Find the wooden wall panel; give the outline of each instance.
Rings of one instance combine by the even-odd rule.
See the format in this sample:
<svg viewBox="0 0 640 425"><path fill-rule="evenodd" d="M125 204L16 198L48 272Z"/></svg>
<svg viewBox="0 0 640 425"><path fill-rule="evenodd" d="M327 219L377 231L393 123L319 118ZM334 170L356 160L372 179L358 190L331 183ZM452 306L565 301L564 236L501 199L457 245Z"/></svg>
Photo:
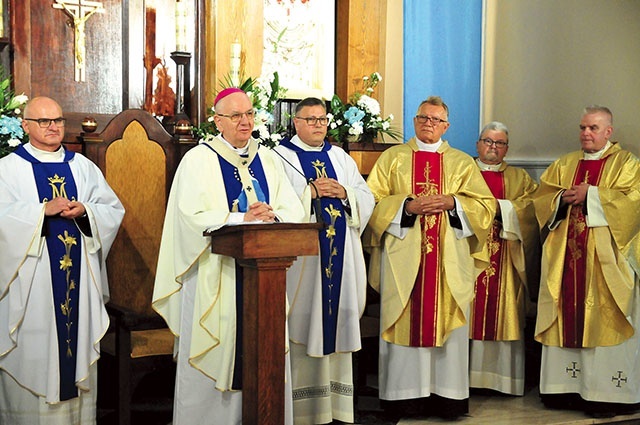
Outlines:
<svg viewBox="0 0 640 425"><path fill-rule="evenodd" d="M92 15L85 23L86 43L86 82L77 82L74 78L74 31L71 18L62 10L53 8L53 0L12 0L12 35L15 87L17 92L23 92L30 97L45 95L56 99L65 111L109 114L120 112L122 108L122 27L121 0L101 0L106 12Z"/></svg>
<svg viewBox="0 0 640 425"><path fill-rule="evenodd" d="M204 13L206 30L204 67L203 74L206 106L211 105L219 88L219 83L228 75L230 67L231 44L237 39L240 43L242 48L241 55L241 73L244 72L245 77L259 77L261 72L263 49L263 16L264 4L263 0L242 0L226 1L206 0Z"/></svg>
<svg viewBox="0 0 640 425"><path fill-rule="evenodd" d="M142 106L145 80L142 64L144 29L144 0L101 0L107 13L93 15L86 23L87 62L86 82L75 82L73 54L74 32L65 13L52 7L54 0L11 0L11 30L12 70L16 92L23 92L29 96L46 95L58 100L65 112L78 116L91 115L113 115L125 108ZM192 60L197 64L193 81L197 81L199 116L210 106L219 88L219 84L229 73L231 43L237 40L242 44L241 65L244 75L258 77L261 72L263 45L263 0L237 0L231 1L193 0L197 11L197 25L202 29L196 33L196 46ZM336 92L345 100L353 90L359 89L362 76L378 70L384 75L385 7L387 0L336 0ZM383 103L381 87L375 96ZM173 10L162 9L163 13L174 14Z"/></svg>
<svg viewBox="0 0 640 425"><path fill-rule="evenodd" d="M386 21L383 16L386 6L386 0L336 0L336 93L344 100L356 90L362 90L362 77L377 71L383 74L384 58L381 54L381 47L385 39L384 35ZM374 96L382 103L381 95L382 91L377 89Z"/></svg>

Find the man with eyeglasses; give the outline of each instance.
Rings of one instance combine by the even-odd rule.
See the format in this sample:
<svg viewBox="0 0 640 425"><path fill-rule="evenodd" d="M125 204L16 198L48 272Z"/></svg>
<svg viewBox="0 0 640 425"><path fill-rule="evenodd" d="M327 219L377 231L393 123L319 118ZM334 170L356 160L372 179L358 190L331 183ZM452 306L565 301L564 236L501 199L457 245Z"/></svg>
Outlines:
<svg viewBox="0 0 640 425"><path fill-rule="evenodd" d="M62 145L65 125L61 107L52 98L36 97L26 103L22 125L30 140L0 161L0 295L0 418L2 424L96 423L97 365L100 341L110 323L103 303L107 286L105 261L124 215L124 208L96 165L81 154L66 150Z"/></svg>
<svg viewBox="0 0 640 425"><path fill-rule="evenodd" d="M609 417L640 409L640 281L640 159L610 139L613 132L613 117L608 107L595 105L584 108L579 126L581 149L563 156L551 164L541 176L539 189L533 198L539 226L543 233L542 266L535 339L542 344L540 387L541 398L546 407L581 410L596 417Z"/></svg>
<svg viewBox="0 0 640 425"><path fill-rule="evenodd" d="M529 295L538 288L539 276L539 237L532 196L538 186L524 169L511 166L504 161L509 145L508 128L502 123L494 121L484 127L476 144L478 155L476 162L488 186L497 202L497 212L486 242L491 262L476 280L470 318L470 387L492 390L511 395L523 395L525 382L525 356L524 333L527 310L533 310Z"/></svg>
<svg viewBox="0 0 640 425"><path fill-rule="evenodd" d="M325 102L316 98L306 98L296 105L294 120L296 135L289 140L282 141L275 149L282 157L285 170L312 221L322 221L329 227L319 230L319 256L299 257L287 272L287 293L290 305L288 318L292 374L294 419L296 424L324 424L337 420L349 423L354 423L354 391L351 354L361 348L359 320L364 310L367 281L365 263L360 236L372 212L374 204L373 197L354 160L340 147L331 145L326 139L328 122Z"/></svg>
<svg viewBox="0 0 640 425"><path fill-rule="evenodd" d="M270 222L301 222L304 218L304 210L283 169L282 163L272 151L259 145L251 136L254 126L254 112L252 103L247 94L237 87L221 90L214 102L215 114L214 121L221 134L203 140L184 155L176 171L169 197L160 250L152 304L178 338L177 343L177 365L173 419L173 425L194 424L240 424L242 420L242 280L242 269L233 258L211 253L208 239L202 235L205 229L231 224ZM287 423L291 423L291 398L285 401Z"/></svg>
<svg viewBox="0 0 640 425"><path fill-rule="evenodd" d="M415 138L383 152L374 166L367 180L377 203L363 238L365 246L371 253L369 281L381 295L381 325L379 385L380 396L386 408L396 415L434 415L446 418L455 418L468 412L468 316L475 278L487 264L488 256L485 243L495 212L495 202L472 157L452 147L440 138L449 127L447 106L440 97L432 96L421 103L414 119Z"/></svg>

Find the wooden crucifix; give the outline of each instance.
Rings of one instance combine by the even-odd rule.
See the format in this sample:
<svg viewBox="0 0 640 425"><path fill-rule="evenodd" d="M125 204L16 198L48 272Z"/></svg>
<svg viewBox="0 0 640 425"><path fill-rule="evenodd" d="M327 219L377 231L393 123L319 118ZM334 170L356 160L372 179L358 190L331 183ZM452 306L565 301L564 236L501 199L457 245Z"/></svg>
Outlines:
<svg viewBox="0 0 640 425"><path fill-rule="evenodd" d="M58 9L62 9L73 19L74 35L75 81L85 82L85 60L86 56L85 37L85 22L95 13L104 13L105 10L101 2L96 1L86 0L54 0L53 8Z"/></svg>

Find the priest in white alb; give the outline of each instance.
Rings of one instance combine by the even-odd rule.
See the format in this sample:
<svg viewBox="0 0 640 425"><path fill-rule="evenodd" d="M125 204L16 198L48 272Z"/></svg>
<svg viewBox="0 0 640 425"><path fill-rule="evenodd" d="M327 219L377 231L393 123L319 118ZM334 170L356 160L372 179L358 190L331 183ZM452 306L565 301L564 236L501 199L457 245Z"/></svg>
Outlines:
<svg viewBox="0 0 640 425"><path fill-rule="evenodd" d="M326 138L328 121L325 102L316 98L306 98L296 105L294 120L296 135L275 148L280 155L286 172L312 221L325 223L325 227L319 230L320 255L299 257L287 273L287 294L290 305L288 320L291 353L294 419L296 424L324 424L336 420L349 423L354 422L354 392L352 362L352 353L361 348L359 320L364 310L367 280L364 257L360 237L372 212L374 204L373 196L353 159L340 147L331 145Z"/></svg>
<svg viewBox="0 0 640 425"><path fill-rule="evenodd" d="M62 145L66 120L58 103L48 97L35 97L27 104L24 111L23 127L30 140L0 161L0 424L37 425L96 424L97 362L100 355L100 341L110 324L104 304L109 295L105 261L124 215L124 208L96 165L84 156L65 149Z"/></svg>

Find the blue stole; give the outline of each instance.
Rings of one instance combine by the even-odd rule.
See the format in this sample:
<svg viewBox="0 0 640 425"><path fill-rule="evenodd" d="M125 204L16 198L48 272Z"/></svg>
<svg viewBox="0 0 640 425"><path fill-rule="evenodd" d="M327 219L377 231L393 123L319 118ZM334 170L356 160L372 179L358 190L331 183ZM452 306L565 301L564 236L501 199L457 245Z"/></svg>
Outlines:
<svg viewBox="0 0 640 425"><path fill-rule="evenodd" d="M323 353L327 355L335 352L338 307L340 298L343 269L346 229L346 212L343 204L340 199L321 197L320 202L320 211L315 211L317 216L321 215L323 222L327 224L326 228L319 230L320 255L322 276L323 328ZM304 173L309 182L321 177L338 178L328 155L331 145L326 140L321 151L306 151L287 140L279 143L297 153Z"/></svg>
<svg viewBox="0 0 640 425"><path fill-rule="evenodd" d="M249 207L247 199L246 190L254 190L259 201L269 203L269 194L267 182L261 162L257 153L249 165L249 170L252 180L252 188L244 188L240 179L238 169L225 159L211 145L203 143L217 155L221 169L225 187L228 207L230 212L247 212ZM236 277L236 342L234 368L231 388L235 390L242 390L242 364L243 342L242 338L243 318L243 269L236 261L235 265Z"/></svg>
<svg viewBox="0 0 640 425"><path fill-rule="evenodd" d="M79 292L81 259L81 234L74 221L57 216L45 217L43 229L49 255L52 282L53 302L56 321L60 375L60 400L62 401L77 397L75 379L78 331ZM71 200L78 200L77 188L69 164L75 153L71 151L65 151L64 163L42 163L27 152L23 145L14 152L32 164L34 176L38 191L39 202L44 203L56 197L64 197Z"/></svg>
<svg viewBox="0 0 640 425"><path fill-rule="evenodd" d="M249 208L247 199L246 190L253 190L250 188L243 188L238 172L237 168L220 156L218 156L223 176L227 197L228 206L231 212L247 212ZM252 185L257 197L259 201L269 203L269 193L266 179L263 168L258 156L256 156L248 167L252 178Z"/></svg>

